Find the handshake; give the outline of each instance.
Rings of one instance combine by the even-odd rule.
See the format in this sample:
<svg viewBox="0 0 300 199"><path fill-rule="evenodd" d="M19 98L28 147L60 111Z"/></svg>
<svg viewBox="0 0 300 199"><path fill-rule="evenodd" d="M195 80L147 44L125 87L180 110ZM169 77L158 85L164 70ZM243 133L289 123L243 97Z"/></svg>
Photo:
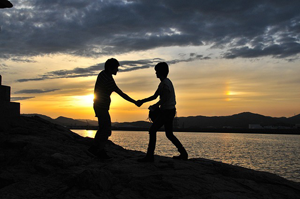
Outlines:
<svg viewBox="0 0 300 199"><path fill-rule="evenodd" d="M135 105L139 107L143 105L141 104L145 103L141 100L138 100L134 102Z"/></svg>
<svg viewBox="0 0 300 199"><path fill-rule="evenodd" d="M134 102L135 105L139 107L143 105L143 103L148 102L144 100L138 100ZM156 109L160 107L159 106L157 102L156 104L154 104L148 107L150 108L147 109L151 110L151 111Z"/></svg>

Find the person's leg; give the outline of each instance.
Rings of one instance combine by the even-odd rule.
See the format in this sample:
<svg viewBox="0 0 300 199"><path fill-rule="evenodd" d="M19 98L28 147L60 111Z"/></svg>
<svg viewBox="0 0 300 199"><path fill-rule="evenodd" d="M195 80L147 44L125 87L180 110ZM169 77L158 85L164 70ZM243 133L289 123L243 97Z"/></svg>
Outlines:
<svg viewBox="0 0 300 199"><path fill-rule="evenodd" d="M175 135L174 136L173 129L173 121L176 113L176 109L171 109L173 110L166 110L165 117L165 123L164 127L165 127L166 136L177 148L180 153L180 155L179 156L175 156L172 158L179 159L187 159L188 157L188 155L185 149L181 143Z"/></svg>
<svg viewBox="0 0 300 199"><path fill-rule="evenodd" d="M88 150L92 153L97 156L101 158L108 158L105 151L105 146L107 142L108 138L111 134L111 119L108 111L106 110L102 110L104 111L99 111L97 115L98 117L98 123L99 127L94 139L94 141L92 147Z"/></svg>
<svg viewBox="0 0 300 199"><path fill-rule="evenodd" d="M149 131L149 142L146 156L143 158L137 160L140 162L153 162L154 160L154 153L156 144L156 140L157 132L158 131L160 127L162 127L164 123L163 118L164 118L163 115L160 115L153 123L150 128Z"/></svg>
<svg viewBox="0 0 300 199"><path fill-rule="evenodd" d="M160 120L156 120L156 122L152 124L149 130L149 142L147 151L147 155L151 156L155 155L154 154L156 143L157 132L162 125L163 125L161 121Z"/></svg>

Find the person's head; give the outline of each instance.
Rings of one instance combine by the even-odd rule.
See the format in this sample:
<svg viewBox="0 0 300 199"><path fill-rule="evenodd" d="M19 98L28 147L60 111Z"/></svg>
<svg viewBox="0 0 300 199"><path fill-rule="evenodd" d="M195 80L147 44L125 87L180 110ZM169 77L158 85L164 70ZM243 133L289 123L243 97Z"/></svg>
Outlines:
<svg viewBox="0 0 300 199"><path fill-rule="evenodd" d="M115 75L117 74L118 68L120 65L118 61L118 60L115 59L115 58L112 58L108 59L105 63L104 69L108 72Z"/></svg>
<svg viewBox="0 0 300 199"><path fill-rule="evenodd" d="M168 64L165 62L162 62L158 63L155 67L156 74L158 78L166 78L168 76L169 70Z"/></svg>

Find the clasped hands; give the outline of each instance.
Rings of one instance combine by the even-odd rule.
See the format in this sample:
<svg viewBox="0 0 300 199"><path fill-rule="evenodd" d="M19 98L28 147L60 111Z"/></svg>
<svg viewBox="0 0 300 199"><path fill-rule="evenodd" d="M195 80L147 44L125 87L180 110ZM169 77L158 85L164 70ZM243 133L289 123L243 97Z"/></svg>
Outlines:
<svg viewBox="0 0 300 199"><path fill-rule="evenodd" d="M143 105L142 104L145 102L142 100L137 100L137 102L136 100L134 104L139 107ZM160 105L157 104L156 104L149 106L148 110L149 109L150 110L154 110Z"/></svg>
<svg viewBox="0 0 300 199"><path fill-rule="evenodd" d="M134 104L139 107L143 105L141 104L145 103L141 100L137 100L137 102L136 100Z"/></svg>

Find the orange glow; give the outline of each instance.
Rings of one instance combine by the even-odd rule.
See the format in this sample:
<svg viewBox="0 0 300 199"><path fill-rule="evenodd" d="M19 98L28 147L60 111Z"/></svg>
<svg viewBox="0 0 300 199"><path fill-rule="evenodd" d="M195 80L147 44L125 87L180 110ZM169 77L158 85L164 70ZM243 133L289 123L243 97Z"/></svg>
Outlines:
<svg viewBox="0 0 300 199"><path fill-rule="evenodd" d="M230 91L226 91L226 96L228 97L224 100L229 101L231 101L233 98L231 96L237 95L237 92Z"/></svg>
<svg viewBox="0 0 300 199"><path fill-rule="evenodd" d="M226 94L226 95L230 96L239 94L237 92L229 91L227 91Z"/></svg>
<svg viewBox="0 0 300 199"><path fill-rule="evenodd" d="M83 107L91 107L93 106L94 94L87 94L89 95L77 96L73 96L72 99L71 103L76 106Z"/></svg>
<svg viewBox="0 0 300 199"><path fill-rule="evenodd" d="M232 89L236 90L237 89L235 85L234 89L232 85L233 83L231 81L227 81L225 84L225 97L226 95L225 101L231 101L235 98L233 97L236 96L241 95L241 92L232 91L234 90Z"/></svg>
<svg viewBox="0 0 300 199"><path fill-rule="evenodd" d="M228 73L224 74L224 71L213 70L210 74L209 69L210 65L193 68L193 70L182 70L186 66L183 64L173 64L170 73L170 78L174 84L176 95L176 105L178 117L202 115L207 116L216 116L229 115L247 111L266 115L277 116L290 116L299 113L299 94L293 90L297 87L285 85L283 81L279 84L274 84L274 77L267 74L258 74L264 78L259 81L253 81L254 74L236 70L236 66L231 70L228 65ZM53 118L61 116L77 119L88 119L97 120L94 113L93 106L93 91L96 79L96 76L89 77L62 79L47 80L39 82L32 82L7 84L12 87L12 97L34 97L32 98L20 101L21 105L21 113L36 113L46 115ZM136 100L145 98L151 96L157 88L159 81L156 77L153 68L120 73L116 76L113 76L117 84L124 93ZM146 120L148 116L148 107L157 102L159 98L150 102L145 103L140 108L125 100L113 91L111 98L110 114L112 122L125 122ZM58 89L52 92L32 94L14 94L19 90L28 90L32 88L44 90ZM54 63L49 66L57 67L60 64ZM82 65L88 65L83 60ZM295 65L295 71L299 67ZM4 80L10 79L7 76ZM48 58L46 63L50 62ZM104 60L98 60L100 63ZM90 61L91 64L96 61ZM68 66L71 68L76 66Z"/></svg>

